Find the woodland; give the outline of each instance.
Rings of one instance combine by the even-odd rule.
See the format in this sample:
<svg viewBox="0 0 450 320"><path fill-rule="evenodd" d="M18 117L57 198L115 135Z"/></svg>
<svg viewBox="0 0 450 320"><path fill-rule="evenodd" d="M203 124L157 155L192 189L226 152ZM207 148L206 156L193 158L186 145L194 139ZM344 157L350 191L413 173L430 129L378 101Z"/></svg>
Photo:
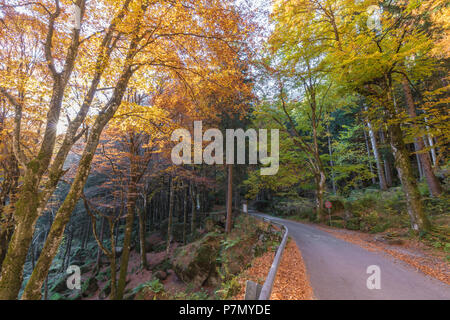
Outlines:
<svg viewBox="0 0 450 320"><path fill-rule="evenodd" d="M333 227L414 239L443 253L450 262L450 221L449 110L450 8L445 0L257 0L0 0L0 300L123 299L230 299L239 291L236 277L248 267L253 258L276 248L280 241L280 233L254 221L243 212L244 204L258 211ZM170 155L176 143L171 136L176 129L186 129L193 134L195 121L202 121L203 130L245 129L279 130L279 169L276 175L260 175L262 164L174 164ZM73 265L81 268L81 287L70 291L65 285ZM333 204L328 211L325 202Z"/></svg>

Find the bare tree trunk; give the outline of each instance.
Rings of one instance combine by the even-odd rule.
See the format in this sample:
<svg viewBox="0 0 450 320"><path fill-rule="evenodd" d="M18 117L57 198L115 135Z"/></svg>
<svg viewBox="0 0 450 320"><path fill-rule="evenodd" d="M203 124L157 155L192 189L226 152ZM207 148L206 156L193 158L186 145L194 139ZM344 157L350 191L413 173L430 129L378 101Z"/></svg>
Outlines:
<svg viewBox="0 0 450 320"><path fill-rule="evenodd" d="M183 206L183 244L185 245L187 242L187 220L188 216L187 211L187 201L188 193L187 195L188 189L187 191L187 186L184 186Z"/></svg>
<svg viewBox="0 0 450 320"><path fill-rule="evenodd" d="M139 224L139 232L140 246L141 266L142 269L147 270L148 268L148 264L146 256L145 240L146 232L145 233L146 225L144 211L142 210L138 210Z"/></svg>
<svg viewBox="0 0 450 320"><path fill-rule="evenodd" d="M111 301L112 300L116 298L117 292L117 264L116 245L115 228L115 224L111 218L109 221L110 233L110 235L111 249L109 257L110 262L111 282L111 291L109 296Z"/></svg>
<svg viewBox="0 0 450 320"><path fill-rule="evenodd" d="M101 257L102 251L100 245L97 250L96 263L96 265L94 269L94 273L97 273L101 268ZM104 229L105 222L105 218L102 218L101 223L100 230L100 234L99 238L101 243L103 241Z"/></svg>
<svg viewBox="0 0 450 320"><path fill-rule="evenodd" d="M377 168L380 185L380 189L383 190L387 190L387 185L384 173L384 170L380 154L378 149L376 137L374 132L370 121L368 119L367 123L369 130L369 134L372 145L372 149L375 157Z"/></svg>
<svg viewBox="0 0 450 320"><path fill-rule="evenodd" d="M386 180L387 187L391 187L393 186L392 167L391 162L388 155L384 155L383 159L384 165L384 169ZM387 144L386 143L386 140L383 128L380 131L380 140L383 145Z"/></svg>
<svg viewBox="0 0 450 320"><path fill-rule="evenodd" d="M373 167L371 159L371 153L368 139L367 134L365 129L363 129L364 136L365 140L366 147L368 155L369 167L369 171L370 169L371 174L374 174L373 169ZM372 178L372 184L376 184L376 179L374 175Z"/></svg>
<svg viewBox="0 0 450 320"><path fill-rule="evenodd" d="M196 229L196 196L195 187L193 182L191 182L191 196L191 200L192 206L191 211L192 209L191 216L191 234L195 234L194 233Z"/></svg>
<svg viewBox="0 0 450 320"><path fill-rule="evenodd" d="M170 183L169 204L169 212L168 223L167 236L166 255L168 256L170 251L170 247L172 240L173 235L172 234L173 215L174 207L174 188L175 184L172 176L170 179Z"/></svg>

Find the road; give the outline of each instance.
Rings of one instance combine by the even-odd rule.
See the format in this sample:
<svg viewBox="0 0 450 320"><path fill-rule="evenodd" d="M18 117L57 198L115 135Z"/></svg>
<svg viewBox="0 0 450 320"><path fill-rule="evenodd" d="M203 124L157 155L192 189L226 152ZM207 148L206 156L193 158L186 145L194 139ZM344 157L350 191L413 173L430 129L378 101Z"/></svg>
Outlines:
<svg viewBox="0 0 450 320"><path fill-rule="evenodd" d="M269 219L283 224L289 229L289 234L296 242L302 254L308 274L316 299L325 300L399 300L403 299L414 300L432 299L437 300L450 300L450 286L438 280L425 275L406 264L382 253L370 252L359 246L337 238L332 235L313 226L260 214ZM366 269L370 266L379 266L381 289L368 289L367 280L374 273L368 274Z"/></svg>

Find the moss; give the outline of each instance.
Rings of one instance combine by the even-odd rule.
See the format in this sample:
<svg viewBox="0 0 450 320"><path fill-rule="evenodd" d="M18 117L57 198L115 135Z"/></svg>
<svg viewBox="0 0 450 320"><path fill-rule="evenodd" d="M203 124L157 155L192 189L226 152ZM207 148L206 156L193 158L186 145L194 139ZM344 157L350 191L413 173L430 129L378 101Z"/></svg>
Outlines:
<svg viewBox="0 0 450 320"><path fill-rule="evenodd" d="M50 300L66 300L64 296L59 293L54 293L50 298Z"/></svg>

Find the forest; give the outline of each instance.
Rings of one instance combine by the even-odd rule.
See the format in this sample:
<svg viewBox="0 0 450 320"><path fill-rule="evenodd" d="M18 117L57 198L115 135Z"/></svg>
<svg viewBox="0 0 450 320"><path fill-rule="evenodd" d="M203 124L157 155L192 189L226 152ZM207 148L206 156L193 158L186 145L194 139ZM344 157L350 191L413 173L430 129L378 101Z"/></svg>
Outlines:
<svg viewBox="0 0 450 320"><path fill-rule="evenodd" d="M390 241L416 241L436 252L448 266L450 259L449 67L450 51L450 7L445 0L226 0L0 0L0 300L165 299L173 300L232 299L242 290L242 278L254 259L275 250L282 240L280 231L247 215L248 209L308 224L381 235ZM245 153L225 154L229 129L246 131ZM173 162L175 149L182 140L184 161L209 152L214 160ZM252 132L266 129L270 134L257 146L251 143ZM275 175L260 174L277 160L279 167ZM78 272L81 279L70 290L68 277ZM191 146L195 135L202 137L200 145ZM193 124L202 123L199 133ZM246 161L234 161L242 154Z"/></svg>

